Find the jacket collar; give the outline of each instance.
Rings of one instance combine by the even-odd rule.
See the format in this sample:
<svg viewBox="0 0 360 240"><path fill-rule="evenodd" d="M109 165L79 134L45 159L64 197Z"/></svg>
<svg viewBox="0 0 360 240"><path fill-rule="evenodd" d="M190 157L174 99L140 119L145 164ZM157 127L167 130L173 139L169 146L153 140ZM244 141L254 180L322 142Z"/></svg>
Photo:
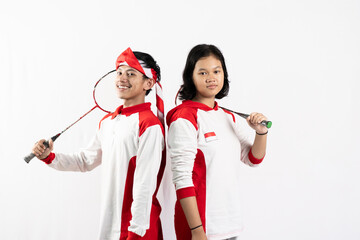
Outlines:
<svg viewBox="0 0 360 240"><path fill-rule="evenodd" d="M201 110L208 111L214 110L217 111L219 107L218 108L218 104L215 100L215 103L214 108L212 108L202 103L191 101L193 100L186 100L181 103L185 105L185 106L189 106L201 109Z"/></svg>
<svg viewBox="0 0 360 240"><path fill-rule="evenodd" d="M130 116L132 114L148 110L151 110L151 103L143 103L141 104L140 104L129 107L124 108L123 105L119 106L115 111L115 112L111 114L111 119L114 119L117 115L121 114L120 115Z"/></svg>

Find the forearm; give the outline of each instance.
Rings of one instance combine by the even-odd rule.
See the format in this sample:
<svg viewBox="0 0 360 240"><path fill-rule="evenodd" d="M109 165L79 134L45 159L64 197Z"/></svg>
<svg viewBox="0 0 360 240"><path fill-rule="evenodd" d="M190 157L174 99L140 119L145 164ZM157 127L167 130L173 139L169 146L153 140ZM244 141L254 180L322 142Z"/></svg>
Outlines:
<svg viewBox="0 0 360 240"><path fill-rule="evenodd" d="M187 220L188 224L190 228L193 228L202 224L200 217L200 215L198 209L196 198L195 196L191 196L193 197L189 197L181 199L180 202L181 205Z"/></svg>
<svg viewBox="0 0 360 240"><path fill-rule="evenodd" d="M251 151L254 157L258 159L261 159L265 156L266 152L267 134L263 135L260 135L256 134L255 139L253 145L251 149Z"/></svg>
<svg viewBox="0 0 360 240"><path fill-rule="evenodd" d="M82 151L78 153L67 154L61 153L56 153L54 154L54 158L51 162L47 162L49 166L57 170L64 171L79 171L84 172L93 170L96 167L101 164L101 151L99 152L92 152Z"/></svg>

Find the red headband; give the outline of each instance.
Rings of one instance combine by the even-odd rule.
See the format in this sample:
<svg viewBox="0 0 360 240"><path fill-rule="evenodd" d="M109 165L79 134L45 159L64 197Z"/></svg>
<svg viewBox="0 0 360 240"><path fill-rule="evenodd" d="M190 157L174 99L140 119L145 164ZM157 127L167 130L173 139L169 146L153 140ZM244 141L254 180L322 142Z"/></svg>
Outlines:
<svg viewBox="0 0 360 240"><path fill-rule="evenodd" d="M151 78L155 80L156 82L157 78L157 75L155 70L154 69L145 67L145 63L142 61L141 60L139 61L134 54L130 48L129 46L123 53L119 54L121 55L117 58L116 63L116 70L120 67L118 66L125 65L131 67L137 70L149 78Z"/></svg>

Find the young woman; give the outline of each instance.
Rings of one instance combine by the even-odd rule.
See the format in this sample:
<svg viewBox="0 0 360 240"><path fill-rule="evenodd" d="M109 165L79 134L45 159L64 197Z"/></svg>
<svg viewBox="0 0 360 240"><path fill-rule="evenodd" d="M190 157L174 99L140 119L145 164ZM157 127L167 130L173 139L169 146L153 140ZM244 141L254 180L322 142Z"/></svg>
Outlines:
<svg viewBox="0 0 360 240"><path fill-rule="evenodd" d="M251 113L247 121L249 126L255 130L256 136L252 145L242 131L246 127L244 121L237 116L219 107L215 99L220 99L228 95L229 87L228 75L223 55L218 48L212 45L197 45L189 53L183 74L183 84L179 93L182 104L171 110L167 116L167 123L169 127L168 138L169 155L171 159L174 183L176 188L177 198L175 209L175 229L178 240L212 239L236 239L242 230L240 202L239 175L242 162L251 166L257 166L265 157L267 128L259 123L267 118L259 113Z"/></svg>
<svg viewBox="0 0 360 240"><path fill-rule="evenodd" d="M75 154L52 153L53 144L50 140L50 148L46 149L43 143L44 139L35 144L32 151L37 157L53 168L64 171L89 171L102 164L102 187L101 222L99 239L106 240L124 240L143 239L156 240L163 239L161 225L159 216L161 208L156 197L166 162L162 156L164 149L164 130L160 120L151 112L150 103L145 103L145 98L157 80L160 81L160 68L149 54L138 52L132 52L130 47L118 57L116 62L117 76L115 83L117 94L123 101L123 105L117 108L114 113L106 115L100 122L100 126L95 137L87 148Z"/></svg>

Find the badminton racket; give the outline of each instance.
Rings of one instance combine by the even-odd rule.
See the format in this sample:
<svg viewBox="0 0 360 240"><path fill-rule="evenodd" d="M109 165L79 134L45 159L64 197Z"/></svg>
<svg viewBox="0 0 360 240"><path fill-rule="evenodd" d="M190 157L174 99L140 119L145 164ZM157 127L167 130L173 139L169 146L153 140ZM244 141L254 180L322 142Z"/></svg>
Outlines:
<svg viewBox="0 0 360 240"><path fill-rule="evenodd" d="M66 131L91 112L95 109L98 108L107 113L114 111L117 107L121 105L121 100L117 96L115 92L115 88L116 70L112 70L104 75L95 83L93 91L93 99L95 103L94 107L84 114L77 120L71 124L62 131L56 134L50 138L53 142L61 135ZM24 157L25 162L29 163L35 156L35 154L31 153ZM44 144L47 149L49 146L49 142L44 140Z"/></svg>
<svg viewBox="0 0 360 240"><path fill-rule="evenodd" d="M229 111L238 115L245 119L246 119L251 115L247 114L238 112L222 107L221 108L228 111ZM273 122L264 120L260 123L263 125L267 127L268 129L271 128L272 124L272 123Z"/></svg>
<svg viewBox="0 0 360 240"><path fill-rule="evenodd" d="M247 114L246 114L238 112L222 107L221 108L228 111L229 111L238 115L244 118L245 119L246 119L251 115ZM272 124L272 122L271 121L267 121L265 120L260 123L268 128L268 129L271 128ZM183 87L180 87L176 95L175 100L175 104L177 107L177 102L178 96L182 88Z"/></svg>

